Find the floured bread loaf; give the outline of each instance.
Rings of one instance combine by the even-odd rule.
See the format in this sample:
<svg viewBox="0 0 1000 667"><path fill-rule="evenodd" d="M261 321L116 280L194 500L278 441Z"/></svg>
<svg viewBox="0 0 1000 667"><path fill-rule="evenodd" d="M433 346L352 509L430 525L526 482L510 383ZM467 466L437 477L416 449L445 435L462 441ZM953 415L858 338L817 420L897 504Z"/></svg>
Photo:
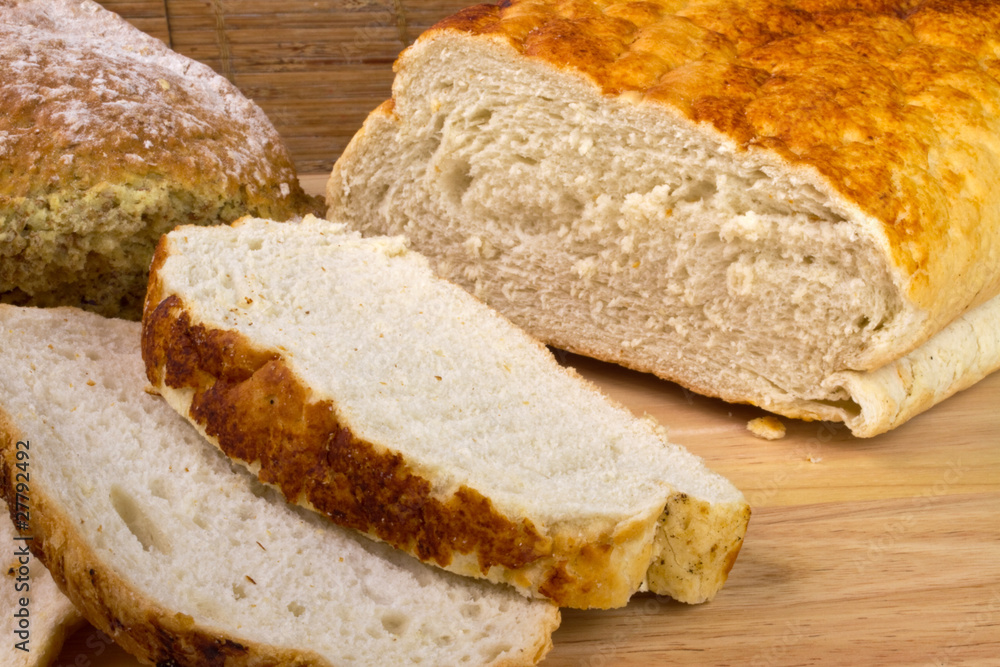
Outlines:
<svg viewBox="0 0 1000 667"><path fill-rule="evenodd" d="M645 2L508 0L467 9L431 29L398 59L392 99L373 112L334 168L327 191L330 217L347 221L366 234L405 234L442 276L459 283L545 342L672 379L697 391L796 417L845 421L858 436L872 436L895 426L1000 366L1000 63L1000 4L975 1L706 0Z"/></svg>
<svg viewBox="0 0 1000 667"><path fill-rule="evenodd" d="M0 302L39 305L76 305L108 315L140 316L151 253L159 236L179 224L217 224L249 213L284 219L312 210L316 204L300 190L293 165L275 129L260 109L209 68L177 54L90 0L0 0Z"/></svg>
<svg viewBox="0 0 1000 667"><path fill-rule="evenodd" d="M0 368L0 486L9 500L16 489L17 440L29 440L31 546L87 619L146 664L188 666L219 665L233 666L530 665L540 660L551 646L551 634L559 621L559 611L550 603L528 600L509 588L459 577L424 565L406 555L341 529L315 514L294 507L225 458L158 397L148 394L139 348L140 325L67 308L41 309L0 306Z"/></svg>
<svg viewBox="0 0 1000 667"><path fill-rule="evenodd" d="M550 598L562 606L607 608L624 605L635 591L646 588L692 603L710 599L722 585L740 549L750 511L741 493L682 447L669 443L659 427L609 402L597 389L558 363L546 348L459 288L433 276L424 257L407 250L401 238L363 238L338 224L309 217L299 224L244 219L231 227L180 228L162 238L154 258L144 316L143 354L149 380L174 407L231 457L246 463L291 500L451 571L513 585L527 594Z"/></svg>
<svg viewBox="0 0 1000 667"><path fill-rule="evenodd" d="M4 550L0 563L0 631L3 637L0 662L6 667L45 667L56 659L66 638L84 621L68 598L63 595L42 563L33 555L23 553L30 546L30 534L20 535L9 517L7 504L0 498L0 543ZM30 484L30 466L24 463L24 469L13 468L15 483L28 479ZM22 473L27 476L18 478L16 473Z"/></svg>

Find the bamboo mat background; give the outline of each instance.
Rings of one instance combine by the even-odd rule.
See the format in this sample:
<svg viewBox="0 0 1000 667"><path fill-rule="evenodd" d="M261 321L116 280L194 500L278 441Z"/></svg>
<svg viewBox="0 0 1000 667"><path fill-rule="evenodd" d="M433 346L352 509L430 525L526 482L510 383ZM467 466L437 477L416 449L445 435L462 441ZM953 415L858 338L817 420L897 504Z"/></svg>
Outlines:
<svg viewBox="0 0 1000 667"><path fill-rule="evenodd" d="M105 0L100 3L185 55L206 64L229 79L266 112L286 142L300 173L326 173L370 111L391 95L392 64L399 52L434 23L477 0L225 0Z"/></svg>

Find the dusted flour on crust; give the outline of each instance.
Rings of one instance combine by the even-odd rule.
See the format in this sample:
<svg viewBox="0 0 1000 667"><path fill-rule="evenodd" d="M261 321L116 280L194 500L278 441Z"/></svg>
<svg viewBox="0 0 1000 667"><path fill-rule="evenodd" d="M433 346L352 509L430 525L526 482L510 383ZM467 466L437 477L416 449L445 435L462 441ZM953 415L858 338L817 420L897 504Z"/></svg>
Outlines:
<svg viewBox="0 0 1000 667"><path fill-rule="evenodd" d="M300 189L294 167L282 141L262 110L209 68L180 55L89 0L0 0L0 271L0 301L39 305L74 304L106 314L138 317L148 264L157 237L177 225L228 222L246 213L267 214L283 219L304 213L316 205Z"/></svg>

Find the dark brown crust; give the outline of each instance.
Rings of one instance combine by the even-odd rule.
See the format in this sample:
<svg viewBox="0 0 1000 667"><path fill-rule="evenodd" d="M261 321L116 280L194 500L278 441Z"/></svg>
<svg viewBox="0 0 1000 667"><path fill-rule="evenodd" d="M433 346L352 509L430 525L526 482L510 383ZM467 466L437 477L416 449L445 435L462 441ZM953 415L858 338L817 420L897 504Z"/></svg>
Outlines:
<svg viewBox="0 0 1000 667"><path fill-rule="evenodd" d="M1000 61L995 50L1000 27L1000 3L984 0L690 0L636 2L611 0L502 0L499 4L474 6L442 21L419 38L426 41L448 31L502 41L526 57L587 76L606 96L627 93L672 107L692 121L710 125L744 149L764 149L787 164L817 171L831 187L881 223L893 261L910 282L912 299L947 321L970 306L983 302L1000 289L1000 272L982 266L981 256L1000 246L1000 219L993 199L1000 182L994 174L1000 144L993 138L1000 132Z"/></svg>
<svg viewBox="0 0 1000 667"><path fill-rule="evenodd" d="M154 386L194 390L187 416L228 456L259 467L259 479L280 489L290 501L316 510L340 524L373 536L428 562L465 574L494 577L551 599L561 606L585 608L625 605L635 583L625 571L636 564L621 562L623 546L640 537L642 526L619 527L616 535L604 534L585 540L577 536L543 534L527 519L511 520L497 511L488 498L466 485L443 497L432 492L432 484L409 466L401 456L355 437L337 418L335 407L330 401L309 401L309 390L298 381L278 353L257 349L236 332L213 330L192 322L180 298L170 295L151 306L160 295L160 282L154 269L143 325L142 349L148 378ZM449 568L458 554L463 557L463 565ZM476 561L479 571L469 571L468 558ZM167 252L162 242L157 257Z"/></svg>
<svg viewBox="0 0 1000 667"><path fill-rule="evenodd" d="M57 585L91 624L142 661L162 666L233 667L242 665L304 667L308 665L329 665L326 661L313 654L285 650L223 636L195 625L191 616L164 609L135 590L112 570L105 567L96 553L88 546L75 527L77 522L64 514L45 492L43 485L31 484L29 528L22 533L31 534L30 550L48 569ZM22 436L6 414L0 411L0 492L7 501L13 517L14 481L16 443Z"/></svg>
<svg viewBox="0 0 1000 667"><path fill-rule="evenodd" d="M490 500L465 485L445 499L435 498L429 482L410 469L399 454L382 450L357 438L337 420L335 406L329 401L309 402L309 391L295 377L278 354L256 350L235 333L192 324L178 297L165 298L144 320L143 352L151 382L162 383L171 388L196 388L189 415L232 458L260 465L259 479L280 488L291 501L312 506L341 525L366 533L444 567L451 563L455 554L475 554L483 574L496 565L512 569L519 569L551 553L551 541L541 536L529 520L514 523L495 511Z"/></svg>
<svg viewBox="0 0 1000 667"><path fill-rule="evenodd" d="M278 349L263 349L249 336L220 324L197 321L196 309L162 282L172 269L166 263L173 250L173 238L186 232L182 228L162 238L154 257L144 313L141 344L147 379L176 410L189 419L224 453L256 470L260 480L279 488L290 501L320 512L340 524L383 540L423 560L461 574L512 584L526 594L548 598L561 606L580 608L611 608L625 605L648 573L652 540L663 505L614 524L582 520L543 525L520 513L505 514L478 490L465 486L449 491L434 490L435 471L423 472L397 452L358 437L339 419L335 396L316 397ZM702 563L703 573L681 572L675 575L689 587L710 591L695 599L682 590L677 599L695 603L708 599L721 587L732 561L726 565L706 552L731 549L729 532L744 532L747 515L737 504L712 507L712 522L690 515L697 544L685 557ZM727 534L715 534L718 522L726 523Z"/></svg>

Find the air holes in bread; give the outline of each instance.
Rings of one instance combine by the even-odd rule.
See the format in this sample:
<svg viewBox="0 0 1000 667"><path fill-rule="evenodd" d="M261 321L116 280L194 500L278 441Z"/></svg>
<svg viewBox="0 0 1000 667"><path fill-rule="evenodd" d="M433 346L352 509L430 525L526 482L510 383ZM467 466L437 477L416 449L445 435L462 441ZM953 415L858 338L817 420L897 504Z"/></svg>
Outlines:
<svg viewBox="0 0 1000 667"><path fill-rule="evenodd" d="M246 597L246 591L244 585L241 583L233 584L232 589L235 600L240 600Z"/></svg>
<svg viewBox="0 0 1000 667"><path fill-rule="evenodd" d="M125 490L118 486L113 486L110 492L110 498L115 511L122 520L126 527L136 538L140 543L145 551L155 550L164 553L171 553L169 540L158 530L154 523L135 500L127 494Z"/></svg>
<svg viewBox="0 0 1000 667"><path fill-rule="evenodd" d="M468 117L468 124L472 126L486 125L492 117L493 114L491 110L487 108L480 108Z"/></svg>
<svg viewBox="0 0 1000 667"><path fill-rule="evenodd" d="M440 165L441 176L440 181L442 190L456 206L461 202L462 197L471 185L473 180L468 162L460 160L450 160Z"/></svg>
<svg viewBox="0 0 1000 667"><path fill-rule="evenodd" d="M393 635L400 636L404 633L409 622L409 618L402 613L391 611L382 615L382 625L385 630Z"/></svg>
<svg viewBox="0 0 1000 667"><path fill-rule="evenodd" d="M461 607L461 612L464 618L476 618L480 616L482 612L482 608L478 605L472 604L466 604Z"/></svg>
<svg viewBox="0 0 1000 667"><path fill-rule="evenodd" d="M497 644L487 649L485 663L491 663L497 659L502 654L510 650L511 646L508 644Z"/></svg>
<svg viewBox="0 0 1000 667"><path fill-rule="evenodd" d="M154 478L149 484L149 489L153 496L169 501L168 486L165 480L161 478Z"/></svg>
<svg viewBox="0 0 1000 667"><path fill-rule="evenodd" d="M698 202L709 198L717 192L717 188L715 184L707 181L690 181L681 185L674 193L677 199L686 202Z"/></svg>

